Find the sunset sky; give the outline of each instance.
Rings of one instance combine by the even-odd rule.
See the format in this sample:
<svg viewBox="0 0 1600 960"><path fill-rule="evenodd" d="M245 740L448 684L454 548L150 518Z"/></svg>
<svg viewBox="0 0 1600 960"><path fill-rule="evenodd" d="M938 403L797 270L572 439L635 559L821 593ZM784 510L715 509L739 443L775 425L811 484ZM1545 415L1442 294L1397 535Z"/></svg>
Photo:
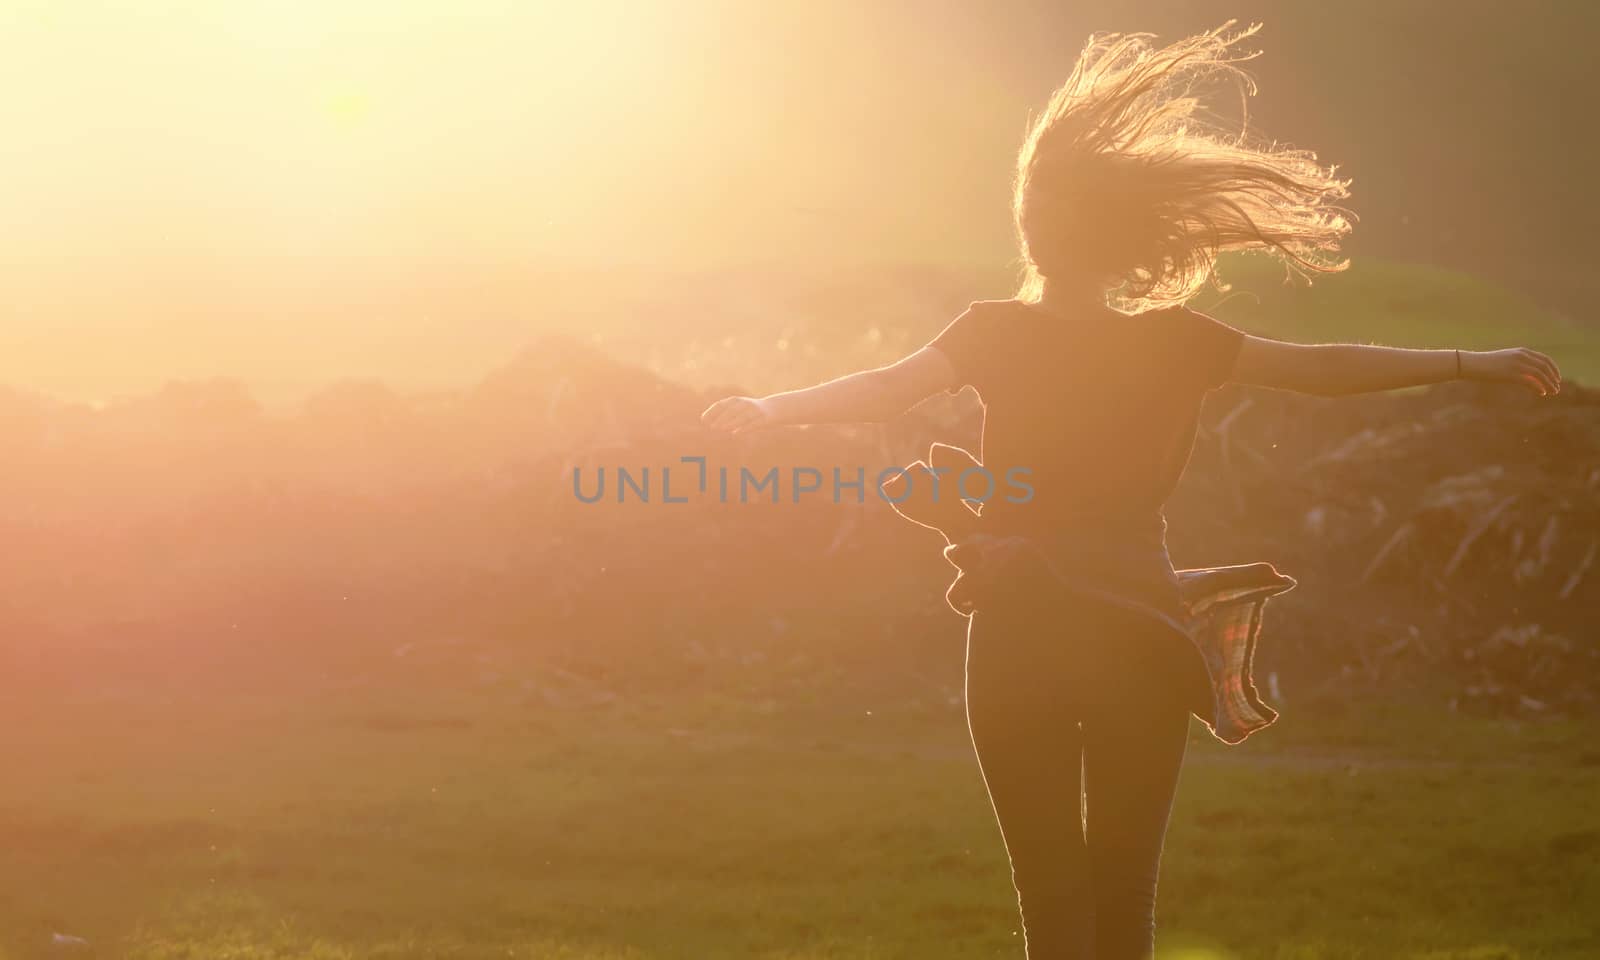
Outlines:
<svg viewBox="0 0 1600 960"><path fill-rule="evenodd" d="M643 260L744 249L740 233L777 214L795 222L830 216L827 195L872 186L887 203L960 175L948 153L961 150L972 112L932 89L922 105L904 76L917 58L959 57L958 35L946 28L913 37L888 16L817 42L833 22L824 4L787 10L756 4L693 2L430 2L236 2L75 4L31 2L6 7L3 112L10 131L0 192L6 254L44 257L358 254L384 256L598 255ZM868 113L850 91L909 98L901 132L878 109ZM775 35L825 56L785 66L771 62ZM953 117L942 156L930 163L921 146L940 116ZM898 132L917 135L919 149L873 158ZM983 98L986 83L965 75L963 96ZM1014 131L1022 118L1008 115L996 125ZM628 251L631 239L648 235L649 247ZM853 142L841 142L857 113ZM685 221L687 209L713 214Z"/></svg>
<svg viewBox="0 0 1600 960"><path fill-rule="evenodd" d="M1200 31L1230 16L1266 15L1260 110L1274 136L1313 144L1353 175L1362 223L1355 242L1413 259L1481 266L1542 243L1540 263L1562 283L1571 246L1548 237L1570 220L1559 169L1510 189L1484 191L1525 159L1476 142L1487 113L1512 143L1537 141L1543 122L1507 82L1459 97L1459 72L1414 64L1416 31L1440 29L1437 18L1384 8L1383 30L1361 35L1363 71L1348 71L1350 44L1327 42L1331 32L1359 28L1321 7L1151 1L1136 11L1030 0L749 3L736 0L470 0L10 2L0 8L0 382L92 399L157 386L165 376L239 375L258 382L424 371L428 358L478 342L443 378L481 369L542 324L549 283L599 290L592 271L617 268L830 268L841 264L944 263L1003 268L1012 256L1007 208L1012 157L1029 113L1061 78L1090 30ZM1576 67L1537 52L1538 22L1518 44L1466 18L1449 44L1428 47L1495 76L1562 83ZM1442 142L1461 143L1463 162L1438 163ZM1583 150L1542 161L1573 167Z"/></svg>
<svg viewBox="0 0 1600 960"><path fill-rule="evenodd" d="M956 259L985 244L1005 250L1004 168L1023 114L954 109L946 91L921 89L931 63L959 55L949 23L909 30L888 6L835 31L842 3L777 8L733 2L359 2L61 3L26 0L0 12L0 114L9 133L0 149L0 275L5 287L0 379L80 396L133 387L158 375L261 374L258 358L326 347L342 356L315 371L373 372L362 356L394 348L381 337L476 314L514 312L532 295L506 276L525 264L604 262L659 267L814 256ZM963 99L987 96L990 79L974 68L950 76ZM982 205L958 187L976 165L994 173ZM921 203L928 196L966 198L941 208ZM907 111L884 110L885 97L904 98ZM794 45L806 56L774 59Z"/></svg>

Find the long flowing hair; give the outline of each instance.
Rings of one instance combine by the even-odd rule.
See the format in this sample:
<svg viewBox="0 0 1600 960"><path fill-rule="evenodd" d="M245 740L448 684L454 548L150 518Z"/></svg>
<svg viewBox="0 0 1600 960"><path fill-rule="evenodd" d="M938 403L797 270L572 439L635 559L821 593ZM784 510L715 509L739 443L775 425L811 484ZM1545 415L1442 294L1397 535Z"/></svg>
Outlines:
<svg viewBox="0 0 1600 960"><path fill-rule="evenodd" d="M1337 204L1348 196L1349 182L1311 153L1250 137L1243 105L1256 86L1239 64L1256 56L1238 52L1237 45L1260 30L1260 23L1232 34L1233 20L1214 30L1158 48L1149 34L1111 34L1091 36L1069 77L1032 124L1019 154L1013 209L1024 273L1019 298L1037 301L1047 280L1103 286L1117 307L1133 312L1186 301L1211 281L1219 253L1241 250L1266 250L1301 276L1344 269L1338 246L1354 219ZM1203 102L1206 95L1233 86L1242 109L1236 122L1227 125Z"/></svg>

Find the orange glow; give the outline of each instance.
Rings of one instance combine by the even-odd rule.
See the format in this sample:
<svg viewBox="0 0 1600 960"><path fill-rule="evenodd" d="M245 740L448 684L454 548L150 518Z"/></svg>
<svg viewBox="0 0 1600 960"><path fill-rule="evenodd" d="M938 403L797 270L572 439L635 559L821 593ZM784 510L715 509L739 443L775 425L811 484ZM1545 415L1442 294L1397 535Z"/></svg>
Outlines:
<svg viewBox="0 0 1600 960"><path fill-rule="evenodd" d="M580 293L597 285L560 275L572 264L649 265L651 269L751 261L956 259L980 241L1003 263L1009 244L999 189L1022 109L991 111L992 196L955 188L973 161L928 154L929 127L949 143L971 138L976 100L990 98L990 81L967 83L957 110L908 114L861 91L902 100L953 51L945 31L911 35L890 11L864 12L836 3L787 9L707 0L579 3L394 1L63 4L40 1L7 5L0 14L0 117L9 133L0 146L0 310L0 381L96 400L154 388L170 376L239 375L270 395L301 395L315 383L350 374L457 383L483 372L549 322L553 282ZM941 227L908 229L908 217Z"/></svg>

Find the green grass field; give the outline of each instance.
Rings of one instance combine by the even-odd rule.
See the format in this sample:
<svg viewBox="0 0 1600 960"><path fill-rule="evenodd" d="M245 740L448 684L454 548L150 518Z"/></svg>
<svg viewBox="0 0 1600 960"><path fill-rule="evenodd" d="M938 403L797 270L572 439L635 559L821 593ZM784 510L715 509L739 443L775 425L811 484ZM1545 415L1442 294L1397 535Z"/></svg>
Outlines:
<svg viewBox="0 0 1600 960"><path fill-rule="evenodd" d="M46 944L56 931L88 939L80 956L154 958L760 958L1021 957L1006 865L956 705L788 707L699 701L555 711L498 698L411 694L196 700L105 698L0 703L7 786L0 806L0 957L57 956ZM1436 708L1371 708L1334 701L1289 705L1284 721L1240 748L1220 748L1197 727L1166 857L1160 914L1163 960L1406 958L1437 960L1578 959L1600 955L1600 754L1592 721L1519 724L1449 715Z"/></svg>
<svg viewBox="0 0 1600 960"><path fill-rule="evenodd" d="M758 310L749 309L750 296L735 284L769 279L761 272L716 278L736 290L727 303L709 295L702 315L676 323L641 326L635 306L606 305L598 322L585 313L568 332L583 336L602 334L605 348L624 361L646 364L671 380L702 386L737 384L749 390L787 389L838 376L856 368L892 362L926 343L972 299L1005 298L1015 293L1015 270L1002 262L967 264L921 270L862 269L803 282L779 273L762 290L770 299ZM1343 273L1317 276L1313 284L1287 280L1283 266L1261 256L1229 255L1218 270L1230 290L1204 290L1191 304L1251 333L1304 342L1359 342L1414 347L1487 349L1526 345L1555 357L1569 382L1600 386L1600 318L1563 315L1514 290L1478 276L1431 265L1360 257ZM831 297L807 297L794 293L817 287L834 290ZM683 331L710 322L702 336L685 338Z"/></svg>
<svg viewBox="0 0 1600 960"><path fill-rule="evenodd" d="M1284 284L1282 267L1263 257L1231 257L1222 262L1221 275L1231 289L1222 293L1209 291L1194 301L1196 307L1252 332L1303 342L1372 342L1397 346L1490 349L1514 346L1532 347L1555 357L1569 381L1600 385L1600 324L1593 318L1566 318L1540 308L1532 299L1472 275L1432 266L1362 258L1354 260L1345 273L1318 277L1312 285Z"/></svg>

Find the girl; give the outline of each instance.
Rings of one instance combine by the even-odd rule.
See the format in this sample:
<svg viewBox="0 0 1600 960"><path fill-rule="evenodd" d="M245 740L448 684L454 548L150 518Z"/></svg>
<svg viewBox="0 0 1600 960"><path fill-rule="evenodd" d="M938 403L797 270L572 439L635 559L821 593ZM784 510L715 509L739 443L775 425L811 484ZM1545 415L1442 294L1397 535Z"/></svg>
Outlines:
<svg viewBox="0 0 1600 960"><path fill-rule="evenodd" d="M1560 374L1550 358L1525 348L1480 352L1336 344L1300 345L1249 335L1183 306L1209 280L1220 252L1261 250L1302 274L1344 269L1337 251L1351 224L1339 206L1349 184L1310 153L1231 135L1201 110L1204 87L1225 80L1253 93L1236 47L1260 27L1230 34L1232 24L1159 48L1147 34L1094 36L1025 138L1018 161L1012 210L1025 276L1014 300L975 302L923 348L895 363L789 393L720 399L702 415L712 429L737 432L771 425L888 420L938 391L974 386L985 409L980 456L990 475L1026 469L1032 497L989 499L980 514L989 534L1028 540L1063 576L979 606L969 619L966 698L970 733L1010 858L1030 959L1136 960L1153 953L1154 901L1160 853L1187 738L1188 716L1181 688L1194 662L1172 643L1185 612L1165 544L1162 508L1187 463L1204 394L1230 382L1332 396L1466 379L1517 384L1545 397L1560 391Z"/></svg>

